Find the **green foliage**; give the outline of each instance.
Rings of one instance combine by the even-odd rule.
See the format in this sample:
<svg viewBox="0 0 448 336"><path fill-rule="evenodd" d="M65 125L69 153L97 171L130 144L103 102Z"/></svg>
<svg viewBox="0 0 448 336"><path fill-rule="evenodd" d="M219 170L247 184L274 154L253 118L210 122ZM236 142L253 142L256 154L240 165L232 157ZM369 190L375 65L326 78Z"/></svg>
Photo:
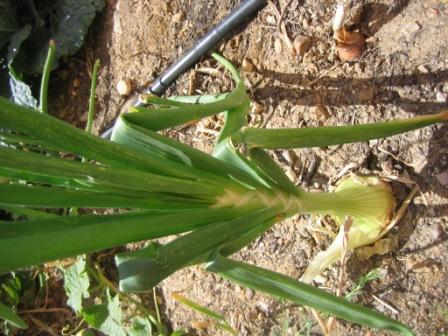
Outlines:
<svg viewBox="0 0 448 336"><path fill-rule="evenodd" d="M223 315L213 311L189 299L178 293L172 293L171 296L177 301L202 314L207 316L214 320L216 324L217 328L225 331L232 335L237 335L237 333L231 326L227 321Z"/></svg>
<svg viewBox="0 0 448 336"><path fill-rule="evenodd" d="M24 329L28 328L28 325L15 313L9 308L7 306L0 302L0 318L5 320L5 321L10 323L13 326L17 328Z"/></svg>
<svg viewBox="0 0 448 336"><path fill-rule="evenodd" d="M343 319L375 328L398 331L405 335L413 334L408 327L379 313L278 273L232 261L228 257L247 245L283 218L307 211L344 216L356 209L356 216L361 218L366 205L359 195L368 194L372 189L360 186L361 192L309 193L294 186L263 148L298 146L324 146L350 141L359 141L396 134L448 119L447 112L400 121L353 127L280 130L261 130L245 127L250 103L243 82L231 64L217 54L213 56L232 72L237 87L231 93L202 97L147 98L149 104L121 117L116 125L110 142L75 128L59 120L0 98L0 139L13 147L0 149L0 176L8 179L0 185L0 205L57 209L61 207L121 208L129 211L111 215L85 215L32 219L16 223L0 223L0 272L5 272L65 257L74 256L128 243L185 233L167 244L151 244L140 250L118 254L116 260L120 275L120 289L135 292L150 290L166 277L180 269L196 264L205 264L206 270L217 273L230 280L266 293L320 310ZM81 262L72 272L84 278L82 282L70 281L74 288L69 291L70 302L89 324L105 333L125 334L117 291L110 282ZM223 112L226 120L212 156L158 134L159 130L189 122ZM84 267L97 282L107 285L100 304L85 306L83 301L88 279L81 275ZM133 301L162 334L163 328L138 301ZM250 148L248 157L238 150L236 143ZM29 143L39 147L40 151L23 150ZM144 323L134 321L135 330L145 329ZM125 294L119 294L123 299L132 302ZM45 155L50 149L55 155ZM59 152L71 155L58 156Z"/></svg>
<svg viewBox="0 0 448 336"><path fill-rule="evenodd" d="M345 299L352 301L356 301L358 296L362 294L363 289L368 283L378 279L380 278L380 274L378 270L376 269L375 269L370 271L362 276L355 282L350 290L350 292L345 295Z"/></svg>
<svg viewBox="0 0 448 336"><path fill-rule="evenodd" d="M131 320L132 326L127 332L128 336L144 336L151 335L153 334L152 325L149 319L147 318L143 318L138 316L136 317L135 317Z"/></svg>
<svg viewBox="0 0 448 336"><path fill-rule="evenodd" d="M72 307L75 312L80 312L82 309L82 303L83 299L89 298L90 294L88 290L90 285L90 281L86 269L86 262L84 256L78 257L76 262L65 270L63 270L64 282L64 287L67 297L67 304Z"/></svg>
<svg viewBox="0 0 448 336"><path fill-rule="evenodd" d="M48 44L51 39L56 43L55 57L56 61L62 56L75 54L82 46L88 29L96 15L104 6L104 0L57 0L41 1L37 0L21 1L0 0L0 58L6 58L11 95L15 102L25 106L34 108L38 105L33 95L32 86L27 85L36 74L42 73L47 55Z"/></svg>
<svg viewBox="0 0 448 336"><path fill-rule="evenodd" d="M0 331L7 335L12 331L11 326L22 329L27 328L27 325L16 312L19 304L25 302L25 303L33 301L36 299L36 294L41 288L45 286L45 279L41 279L40 273L36 279L28 272L11 272L11 273L0 275L0 319L3 319L5 322L0 323ZM36 280L44 280L39 283Z"/></svg>
<svg viewBox="0 0 448 336"><path fill-rule="evenodd" d="M122 311L119 304L119 299L118 295L112 297L108 289L106 292L106 297L104 303L96 305L91 305L86 307L82 309L81 314L85 321L91 326L103 332L107 335L126 336L126 332L124 330L121 322L122 320Z"/></svg>

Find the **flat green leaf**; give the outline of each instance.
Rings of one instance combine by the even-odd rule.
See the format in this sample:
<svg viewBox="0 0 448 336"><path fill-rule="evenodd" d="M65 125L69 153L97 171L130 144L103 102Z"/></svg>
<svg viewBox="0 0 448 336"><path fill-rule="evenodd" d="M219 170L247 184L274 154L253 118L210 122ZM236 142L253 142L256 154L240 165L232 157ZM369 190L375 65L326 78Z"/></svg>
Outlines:
<svg viewBox="0 0 448 336"><path fill-rule="evenodd" d="M5 275L0 278L0 293L2 294L2 298L5 304L7 304L10 306L18 306L21 295L22 287L21 279L14 272Z"/></svg>
<svg viewBox="0 0 448 336"><path fill-rule="evenodd" d="M82 46L89 27L98 12L104 7L105 0L59 0L55 3L51 1L48 9L52 14L48 20L44 22L45 26L38 27L38 25L35 26L27 44L26 49L21 51L29 58L28 62L22 65L28 74L42 73L45 62L49 40L54 40L56 44L56 60L65 55L74 55Z"/></svg>
<svg viewBox="0 0 448 336"><path fill-rule="evenodd" d="M181 125L220 113L224 112L230 109L236 108L245 102L245 98L240 91L234 91L223 99L215 102L204 104L193 104L180 107L173 107L154 109L154 110L143 107L137 107L133 109L136 112L123 114L121 117L131 123L155 131L157 131L176 126Z"/></svg>
<svg viewBox="0 0 448 336"><path fill-rule="evenodd" d="M65 188L33 185L15 184L0 184L0 207L13 213L21 215L25 215L30 218L49 217L53 217L54 215L25 208L23 206L43 208L79 207L90 208L119 208L165 210L175 211L181 209L192 209L208 207L212 202L192 198L171 196L163 193L143 193L140 195L125 194L124 190L117 189L116 193L91 190L83 190L71 188Z"/></svg>
<svg viewBox="0 0 448 336"><path fill-rule="evenodd" d="M131 319L131 328L128 330L127 335L130 336L148 336L153 334L152 325L149 319L138 316Z"/></svg>
<svg viewBox="0 0 448 336"><path fill-rule="evenodd" d="M250 147L256 147L268 149L279 149L321 147L369 140L387 137L424 127L439 122L448 120L448 110L444 110L436 114L419 116L403 120L399 120L351 126L335 126L329 127L286 129L271 129L249 128L243 129L232 137L235 144L243 143Z"/></svg>
<svg viewBox="0 0 448 336"><path fill-rule="evenodd" d="M84 256L80 256L74 264L63 270L64 280L64 287L67 297L67 304L73 308L75 312L81 312L83 305L83 299L89 298L90 294L88 290L90 285L90 281L85 267L86 265L86 261Z"/></svg>
<svg viewBox="0 0 448 336"><path fill-rule="evenodd" d="M11 324L15 327L21 329L27 329L28 325L15 313L5 305L4 304L0 302L0 318L5 320Z"/></svg>
<svg viewBox="0 0 448 336"><path fill-rule="evenodd" d="M49 218L53 218L57 216L57 215L49 213L44 211L36 210L24 207L23 206L0 204L0 208L8 212L13 214L13 218L16 219L21 216L25 216L27 220L28 219Z"/></svg>
<svg viewBox="0 0 448 336"><path fill-rule="evenodd" d="M19 178L34 182L64 186L92 188L105 191L116 190L133 190L143 192L169 192L173 194L182 194L192 196L208 196L219 195L224 187L218 187L212 182L206 183L158 175L127 169L104 166L46 156L35 153L15 150L0 147L0 176Z"/></svg>
<svg viewBox="0 0 448 336"><path fill-rule="evenodd" d="M178 270L188 266L206 261L209 255L213 250L222 245L239 237L255 228L260 224L274 218L280 209L277 207L273 208L250 212L246 215L231 220L218 222L201 227L190 233L180 237L163 246L151 244L144 249L136 251L117 254L115 259L120 275L120 289L124 291L141 292L148 291L164 279Z"/></svg>
<svg viewBox="0 0 448 336"><path fill-rule="evenodd" d="M259 169L256 165L251 162L245 157L238 152L234 146L230 138L226 138L228 139L223 140L215 145L213 153L213 156L226 163L229 164L251 176L251 178L259 183L260 189L265 188L270 188L271 186L269 183L270 180L266 174Z"/></svg>
<svg viewBox="0 0 448 336"><path fill-rule="evenodd" d="M107 290L105 303L98 305L94 305L86 307L82 309L81 314L85 321L92 327L99 330L107 335L120 336L126 336L126 333L123 327L122 322L122 312L119 303L119 296L111 297L109 290Z"/></svg>
<svg viewBox="0 0 448 336"><path fill-rule="evenodd" d="M244 84L236 69L228 60L213 52L212 56L229 70L237 85L233 91L222 99L218 99L207 102L201 101L201 104L184 104L180 106L172 106L151 110L144 107L137 107L132 110L141 113L130 113L122 115L121 117L131 123L154 131L157 131L191 122L223 112L227 113L226 117L227 121L220 138L221 140L234 133L246 124L245 116L249 108L250 102L246 92ZM233 113L229 112L236 109Z"/></svg>
<svg viewBox="0 0 448 336"><path fill-rule="evenodd" d="M150 130L141 127L130 123L127 120L120 118L115 125L112 140L118 142L131 148L134 148L145 152L153 157L158 157L166 159L199 169L205 172L213 172L215 177L208 176L214 179L231 176L232 178L254 187L259 186L254 179L243 171L228 163L217 159L190 146L186 145Z"/></svg>
<svg viewBox="0 0 448 336"><path fill-rule="evenodd" d="M147 152L125 145L103 139L85 132L55 118L15 104L4 98L0 97L0 126L26 134L34 139L41 141L51 148L56 148L61 151L68 153L74 153L81 157L90 159L94 159L98 162L112 166L117 167L155 173L165 176L194 179L204 179L204 172L200 170L177 162L155 157L148 156Z"/></svg>
<svg viewBox="0 0 448 336"><path fill-rule="evenodd" d="M206 265L206 270L218 273L225 278L232 281L256 290L261 291L279 298L285 299L335 316L342 319L375 328L400 332L404 335L413 335L413 333L407 326L380 313L357 304L352 303L335 295L303 283L284 275L257 267L234 261L223 257L216 252L214 259Z"/></svg>
<svg viewBox="0 0 448 336"><path fill-rule="evenodd" d="M247 212L246 208L231 208L220 209L202 209L182 211L171 213L156 211L146 211L116 215L109 215L97 216L93 215L60 217L49 219L41 219L17 222L6 222L0 223L0 274L20 268L40 264L45 262L78 255L142 240L157 238L190 231L205 225L238 217Z"/></svg>
<svg viewBox="0 0 448 336"><path fill-rule="evenodd" d="M289 179L281 168L267 152L260 148L250 148L248 152L250 160L257 165L257 167L263 171L277 186L285 191L294 195L298 195L299 190L290 179Z"/></svg>

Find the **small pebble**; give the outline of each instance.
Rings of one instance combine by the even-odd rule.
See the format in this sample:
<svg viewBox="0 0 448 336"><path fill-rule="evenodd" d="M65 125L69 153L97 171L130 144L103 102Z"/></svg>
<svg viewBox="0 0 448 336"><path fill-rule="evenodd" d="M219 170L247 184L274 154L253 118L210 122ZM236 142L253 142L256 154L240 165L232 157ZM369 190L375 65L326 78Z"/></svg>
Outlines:
<svg viewBox="0 0 448 336"><path fill-rule="evenodd" d="M254 291L251 289L246 289L246 298L249 302L254 296Z"/></svg>
<svg viewBox="0 0 448 336"><path fill-rule="evenodd" d="M295 49L297 54L302 56L310 49L312 45L312 41L310 37L308 36L303 35L299 35L297 36L296 36L293 43L294 49Z"/></svg>
<svg viewBox="0 0 448 336"><path fill-rule="evenodd" d="M405 32L407 32L409 34L414 34L418 32L421 29L421 25L417 22L411 22L407 24L404 27Z"/></svg>
<svg viewBox="0 0 448 336"><path fill-rule="evenodd" d="M245 72L252 72L254 70L254 66L251 60L247 58L244 58L242 62L242 71Z"/></svg>
<svg viewBox="0 0 448 336"><path fill-rule="evenodd" d="M274 16L270 15L269 14L266 18L266 22L269 24L276 25L276 20Z"/></svg>
<svg viewBox="0 0 448 336"><path fill-rule="evenodd" d="M130 80L128 79L122 79L118 81L116 88L120 96L126 96L130 94L132 90L132 84Z"/></svg>
<svg viewBox="0 0 448 336"><path fill-rule="evenodd" d="M172 18L172 21L175 23L179 23L184 20L185 17L183 13L181 12L177 12L179 13L174 14Z"/></svg>
<svg viewBox="0 0 448 336"><path fill-rule="evenodd" d="M275 51L277 54L281 54L282 50L282 43L280 39L281 38L276 38L274 42L274 47Z"/></svg>
<svg viewBox="0 0 448 336"><path fill-rule="evenodd" d="M436 94L436 101L442 103L446 103L448 100L448 94L440 91L439 90Z"/></svg>
<svg viewBox="0 0 448 336"><path fill-rule="evenodd" d="M422 73L427 74L429 71L428 67L425 65L421 65L416 69L418 69L420 73Z"/></svg>

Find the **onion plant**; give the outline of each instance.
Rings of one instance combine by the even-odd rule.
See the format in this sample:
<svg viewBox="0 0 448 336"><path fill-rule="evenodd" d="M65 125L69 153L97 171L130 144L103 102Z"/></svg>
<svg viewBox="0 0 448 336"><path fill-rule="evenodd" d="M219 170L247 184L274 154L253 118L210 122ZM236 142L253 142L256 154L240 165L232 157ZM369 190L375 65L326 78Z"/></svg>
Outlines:
<svg viewBox="0 0 448 336"><path fill-rule="evenodd" d="M340 220L346 216L352 216L359 240L368 244L389 219L393 206L392 193L383 184L367 179L347 181L333 192L308 192L294 185L265 150L270 149L326 146L386 137L446 120L448 111L397 121L353 126L287 129L265 129L246 127L250 102L243 82L235 68L224 58L214 53L214 58L227 68L237 85L232 92L213 95L163 98L147 95L144 106L135 108L120 117L114 128L111 141L89 134L53 117L0 98L0 195L0 207L37 210L73 207L127 209L118 214L58 216L42 211L32 211L32 218L18 222L0 222L0 274L58 259L75 256L129 243L182 234L170 242L162 245L153 240L140 250L116 254L115 258L120 274L121 291L146 292L178 270L196 264L203 264L207 271L214 272L233 282L334 315L339 318L375 328L393 330L409 335L413 334L407 326L381 314L279 273L232 260L228 257L246 246L276 223L294 215L306 213L331 215ZM158 133L162 130L214 115L224 112L225 122L211 156Z"/></svg>

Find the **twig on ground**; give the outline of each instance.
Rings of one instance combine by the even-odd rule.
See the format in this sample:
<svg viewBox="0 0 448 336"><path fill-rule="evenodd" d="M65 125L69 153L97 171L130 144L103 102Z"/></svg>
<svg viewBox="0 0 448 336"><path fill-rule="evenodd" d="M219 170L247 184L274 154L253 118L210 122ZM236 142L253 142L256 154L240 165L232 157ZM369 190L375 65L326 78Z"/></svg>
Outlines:
<svg viewBox="0 0 448 336"><path fill-rule="evenodd" d="M50 335L53 336L58 336L58 333L56 332L49 326L44 323L43 322L32 315L29 315L27 318L40 330L44 331Z"/></svg>
<svg viewBox="0 0 448 336"><path fill-rule="evenodd" d="M338 282L338 287L336 293L337 296L340 297L342 296L345 283L345 273L347 261L348 244L349 234L350 229L353 223L353 219L349 216L347 216L344 221L343 226L344 234L342 243L341 264L339 271ZM336 320L332 315L327 322L327 329L330 335L334 328Z"/></svg>
<svg viewBox="0 0 448 336"><path fill-rule="evenodd" d="M398 314L401 312L395 308L391 305L386 302L375 295L372 295L373 298L378 302L384 306L392 311L393 313Z"/></svg>
<svg viewBox="0 0 448 336"><path fill-rule="evenodd" d="M291 4L292 0L289 0L287 4L285 6L280 12L274 3L270 0L268 0L268 3L273 10L275 15L276 15L277 21L277 27L281 34L280 36L281 36L286 44L290 50L293 56L296 56L297 54L296 50L289 36L284 22L283 19L285 12L286 8Z"/></svg>
<svg viewBox="0 0 448 336"><path fill-rule="evenodd" d="M68 314L72 314L72 313L69 309L61 307L56 307L54 308L41 308L37 309L23 310L18 313L23 314L27 314L46 313L55 313L62 312Z"/></svg>
<svg viewBox="0 0 448 336"><path fill-rule="evenodd" d="M314 309L311 309L311 311L314 317L317 321L322 331L325 336L330 336L328 331L326 323L322 320L322 318L318 312Z"/></svg>

